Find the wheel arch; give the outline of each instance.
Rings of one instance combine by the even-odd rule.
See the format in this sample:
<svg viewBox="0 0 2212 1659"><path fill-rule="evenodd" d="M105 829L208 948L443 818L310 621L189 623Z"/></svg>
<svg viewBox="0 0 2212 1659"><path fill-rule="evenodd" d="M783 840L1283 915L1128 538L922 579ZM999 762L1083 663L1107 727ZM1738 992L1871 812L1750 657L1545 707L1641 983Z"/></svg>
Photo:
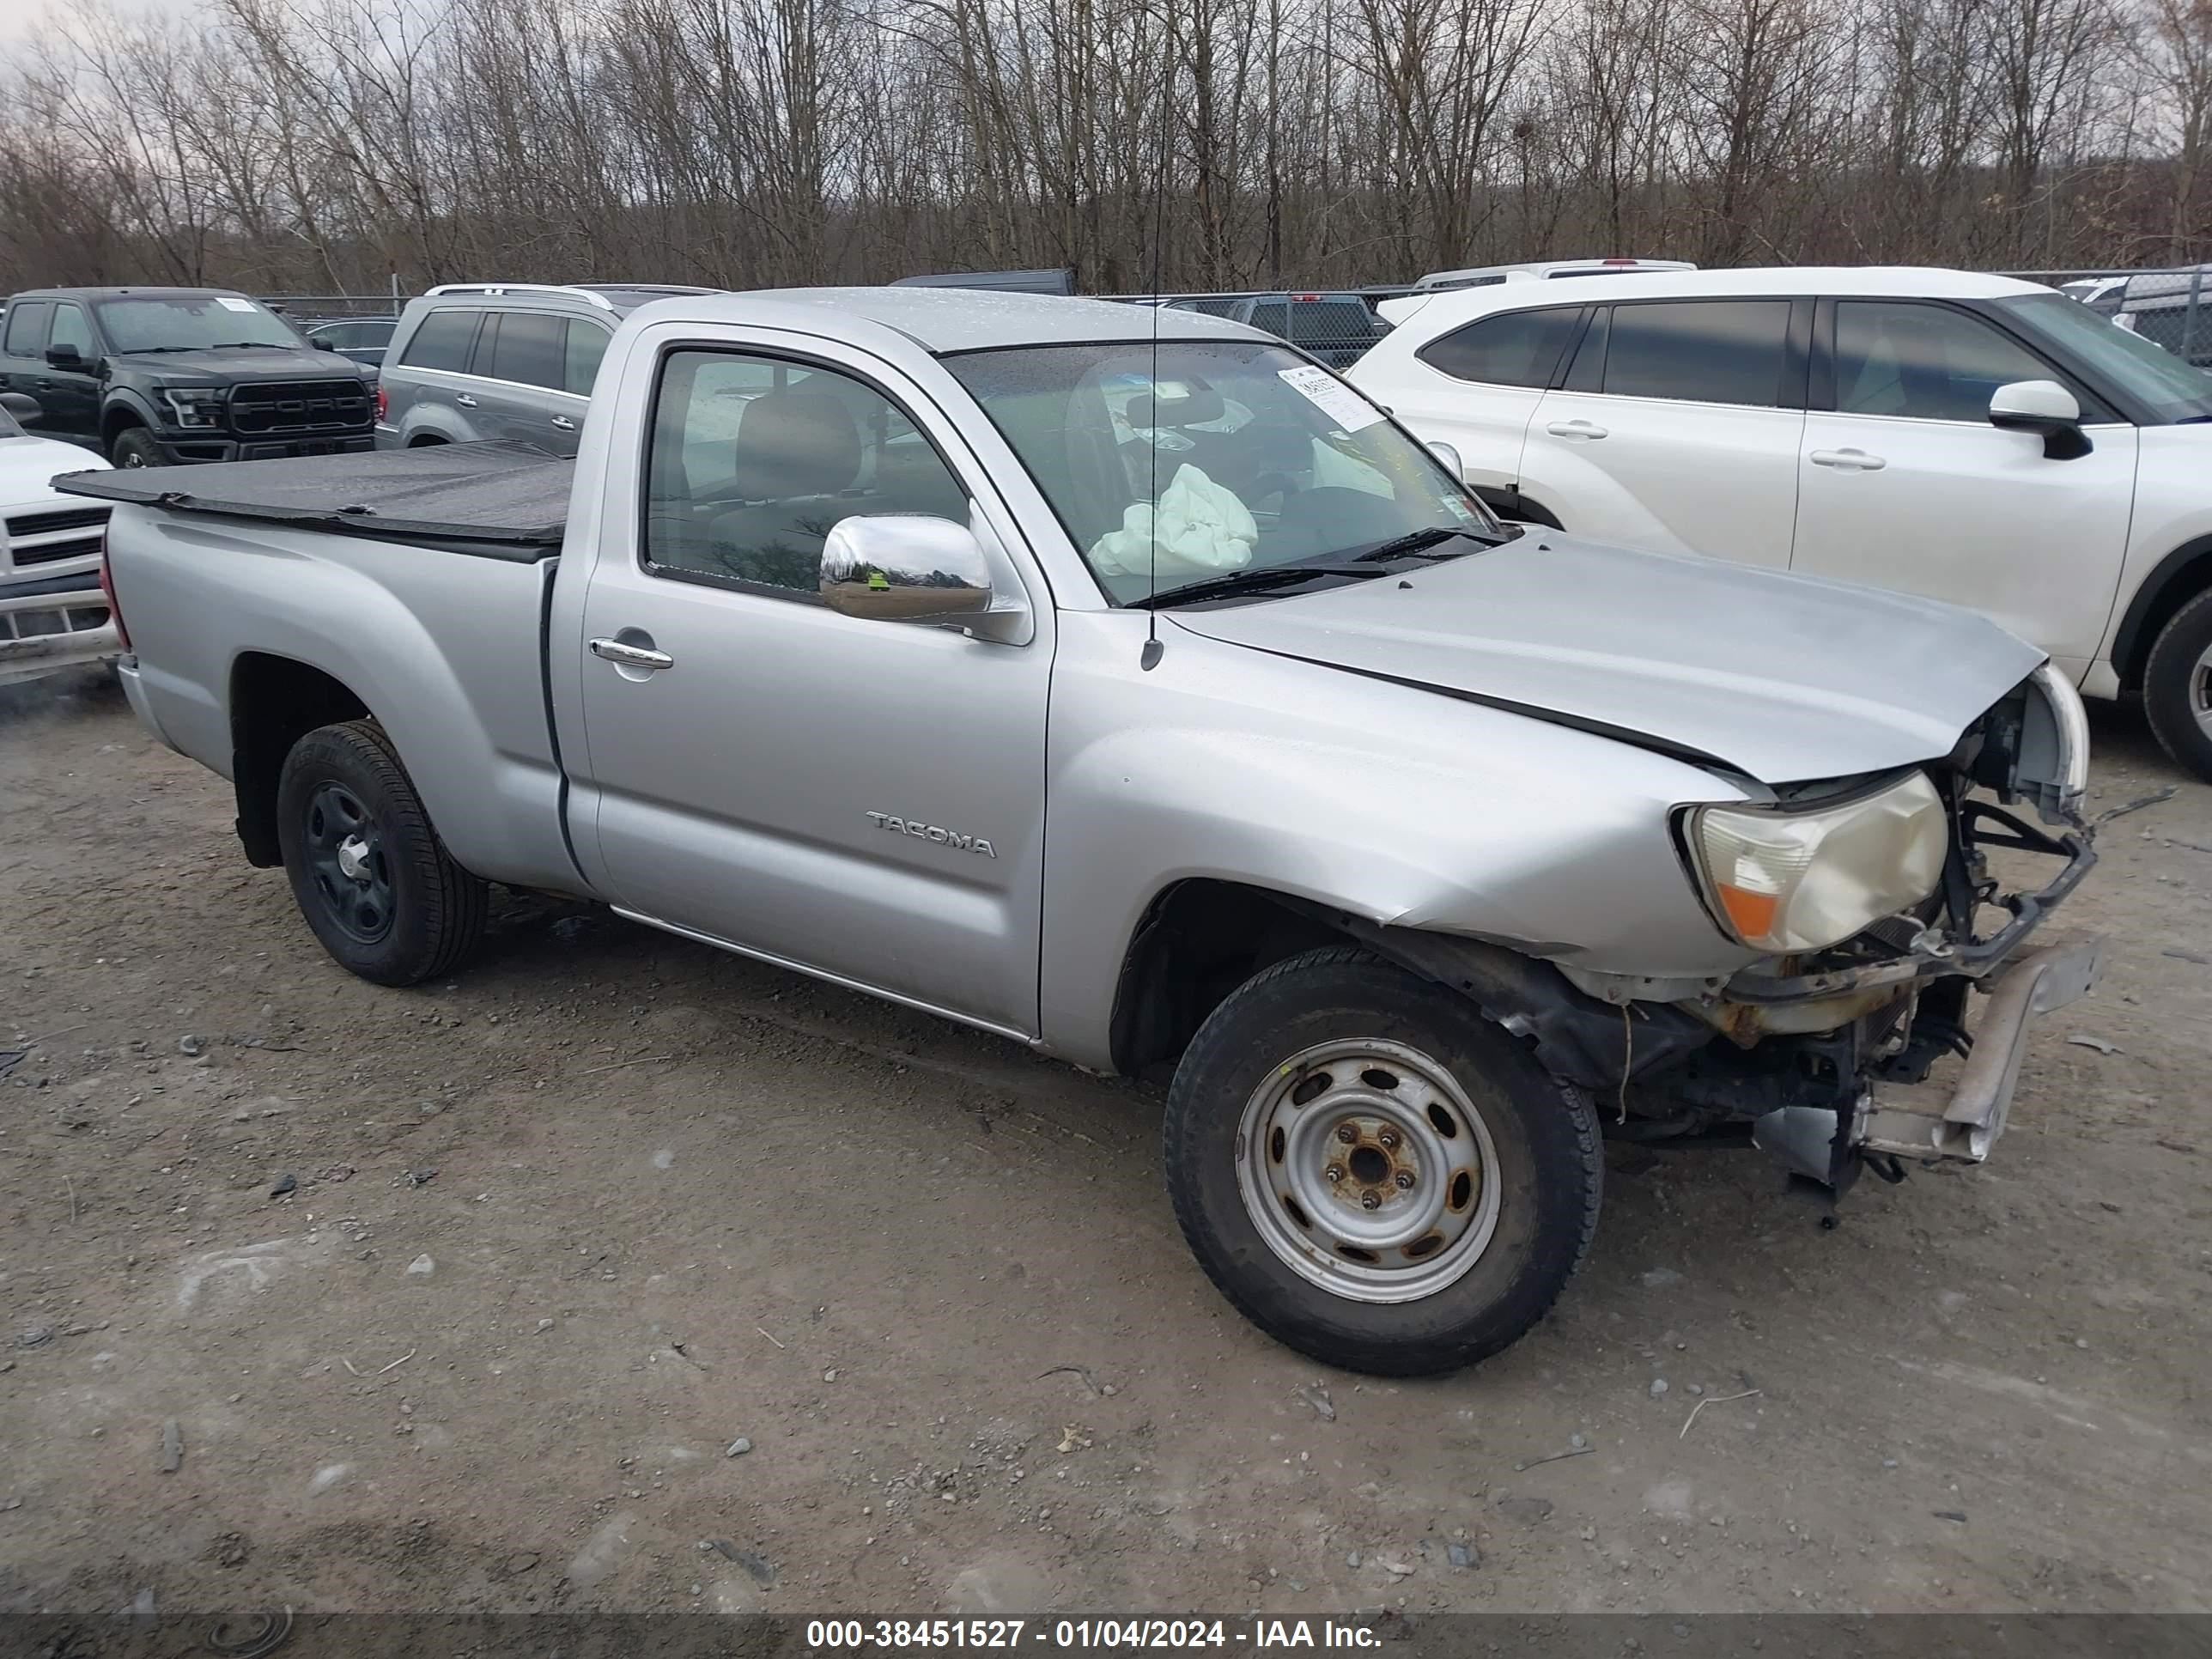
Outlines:
<svg viewBox="0 0 2212 1659"><path fill-rule="evenodd" d="M321 726L375 716L362 697L326 670L275 653L244 652L232 664L228 690L237 833L249 863L258 867L274 867L283 862L277 832L276 794L285 758L300 738Z"/></svg>
<svg viewBox="0 0 2212 1659"><path fill-rule="evenodd" d="M158 423L151 410L135 392L122 390L112 396L101 410L100 431L103 453L124 431L135 428L154 428Z"/></svg>
<svg viewBox="0 0 2212 1659"><path fill-rule="evenodd" d="M2169 619L2197 596L2212 587L2212 535L2203 535L2181 544L2159 562L2137 587L2113 640L2110 658L2124 691L2138 690L2152 647Z"/></svg>
<svg viewBox="0 0 2212 1659"><path fill-rule="evenodd" d="M1112 1062L1121 1074L1137 1077L1176 1063L1206 1019L1237 988L1262 970L1309 950L1333 945L1352 945L1471 1000L1487 1018L1523 1038L1552 1074L1589 1090L1618 1087L1625 1077L1661 1069L1713 1040L1713 1028L1674 1007L1649 1006L1632 1031L1621 1011L1576 988L1552 963L1482 939L1382 924L1263 887L1215 878L1185 878L1156 893L1128 943L1117 980L1110 1029Z"/></svg>

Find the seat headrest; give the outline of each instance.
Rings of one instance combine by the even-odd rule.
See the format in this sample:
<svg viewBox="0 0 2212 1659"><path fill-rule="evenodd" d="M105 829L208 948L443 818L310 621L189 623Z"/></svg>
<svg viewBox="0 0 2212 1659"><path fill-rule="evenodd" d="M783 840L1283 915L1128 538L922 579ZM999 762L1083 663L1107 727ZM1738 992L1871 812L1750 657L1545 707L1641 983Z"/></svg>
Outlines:
<svg viewBox="0 0 2212 1659"><path fill-rule="evenodd" d="M750 501L833 494L853 487L860 470L860 447L857 428L845 404L830 393L800 387L766 392L746 404L738 423L735 483L739 495Z"/></svg>

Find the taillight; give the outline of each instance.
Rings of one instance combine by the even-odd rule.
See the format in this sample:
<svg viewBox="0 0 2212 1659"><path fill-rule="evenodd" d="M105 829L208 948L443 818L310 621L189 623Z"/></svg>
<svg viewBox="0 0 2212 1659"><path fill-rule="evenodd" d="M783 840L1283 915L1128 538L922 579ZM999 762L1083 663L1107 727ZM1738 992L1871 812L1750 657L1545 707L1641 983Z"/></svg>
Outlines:
<svg viewBox="0 0 2212 1659"><path fill-rule="evenodd" d="M107 531L102 530L101 556L99 574L99 586L107 604L110 617L116 629L119 643L124 652L130 653L133 648L116 596L112 574Z"/></svg>
<svg viewBox="0 0 2212 1659"><path fill-rule="evenodd" d="M374 417L378 422L386 422L388 413L388 398L386 388L380 383L374 390Z"/></svg>

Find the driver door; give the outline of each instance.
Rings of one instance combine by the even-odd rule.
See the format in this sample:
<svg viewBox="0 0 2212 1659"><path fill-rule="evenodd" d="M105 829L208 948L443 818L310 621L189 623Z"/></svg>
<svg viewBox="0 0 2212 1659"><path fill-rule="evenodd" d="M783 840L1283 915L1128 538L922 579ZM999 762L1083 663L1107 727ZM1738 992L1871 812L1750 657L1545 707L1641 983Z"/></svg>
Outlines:
<svg viewBox="0 0 2212 1659"><path fill-rule="evenodd" d="M2096 654L2117 592L2133 499L2137 430L2096 407L2085 387L1984 318L1937 301L1851 299L1826 302L1817 323L1814 390L1801 444L1793 570L1923 595L1974 609L2051 654L2077 681ZM2081 400L2092 453L2072 460L2047 459L2041 435L1990 425L1988 402L1998 386L2027 380L2057 380Z"/></svg>
<svg viewBox="0 0 2212 1659"><path fill-rule="evenodd" d="M1050 610L1035 605L1013 562L975 501L988 489L957 435L912 388L884 371L744 345L670 349L659 361L634 547L605 545L586 589L580 676L588 752L574 817L602 867L599 878L625 910L738 948L1024 1037L1035 1035ZM949 627L845 617L820 603L817 569L824 535L845 516L920 513L973 524L994 561L1002 603L1029 605L1032 625L988 638ZM601 659L587 641L614 641L665 658L661 667Z"/></svg>

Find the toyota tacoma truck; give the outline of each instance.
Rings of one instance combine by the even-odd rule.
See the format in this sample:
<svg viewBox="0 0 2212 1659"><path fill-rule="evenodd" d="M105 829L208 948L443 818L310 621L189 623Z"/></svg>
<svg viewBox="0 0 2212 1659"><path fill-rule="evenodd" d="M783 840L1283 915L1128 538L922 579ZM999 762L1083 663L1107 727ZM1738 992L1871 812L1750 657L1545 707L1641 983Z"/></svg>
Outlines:
<svg viewBox="0 0 2212 1659"><path fill-rule="evenodd" d="M384 987L449 975L484 931L492 884L602 901L629 919L962 1021L1097 1072L1165 1079L1164 1163L1175 1212L1202 1267L1237 1308L1292 1348L1358 1370L1435 1373L1495 1353L1542 1316L1591 1243L1607 1136L1672 1147L1754 1146L1831 1191L1923 1162L1984 1159L2004 1127L2034 1018L2085 994L2100 970L2095 941L2051 939L2045 922L2092 866L2082 706L2041 653L1983 618L1927 600L1690 557L1633 552L1499 522L1380 407L1284 343L1224 319L1073 300L891 288L675 297L636 310L610 343L573 462L504 444L76 477L67 487L115 504L106 550L130 699L155 733L231 781L246 859L284 871L309 927L339 964Z"/></svg>

